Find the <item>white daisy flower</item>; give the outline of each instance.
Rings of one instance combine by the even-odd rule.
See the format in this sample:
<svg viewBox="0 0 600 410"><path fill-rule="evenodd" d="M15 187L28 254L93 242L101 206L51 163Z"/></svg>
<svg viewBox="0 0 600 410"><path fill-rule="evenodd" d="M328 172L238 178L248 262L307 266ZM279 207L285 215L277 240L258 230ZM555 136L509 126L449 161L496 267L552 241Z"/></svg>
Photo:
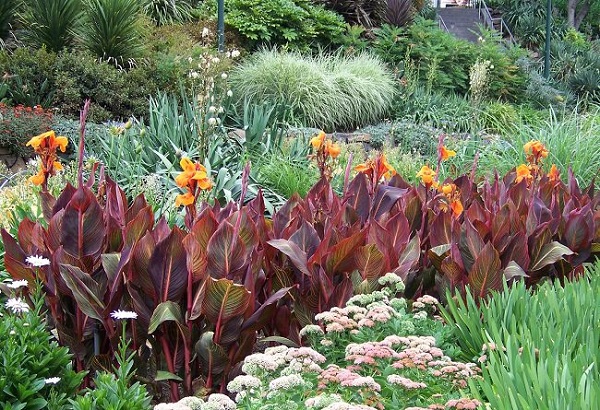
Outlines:
<svg viewBox="0 0 600 410"><path fill-rule="evenodd" d="M20 298L11 298L5 303L5 307L10 310L14 313L19 313L28 312L29 310L29 305Z"/></svg>
<svg viewBox="0 0 600 410"><path fill-rule="evenodd" d="M61 379L60 377L52 377L44 380L45 384L51 384L53 385L58 383Z"/></svg>
<svg viewBox="0 0 600 410"><path fill-rule="evenodd" d="M28 281L26 280L16 280L18 281L13 281L9 283L6 284L7 287L13 289L18 289L22 287L27 287L28 285Z"/></svg>
<svg viewBox="0 0 600 410"><path fill-rule="evenodd" d="M41 267L46 266L50 264L50 260L41 256L35 255L31 255L33 256L29 256L26 258L26 262L32 266L37 267Z"/></svg>
<svg viewBox="0 0 600 410"><path fill-rule="evenodd" d="M114 319L118 320L137 319L138 315L138 314L132 311L116 310L111 313L110 316Z"/></svg>

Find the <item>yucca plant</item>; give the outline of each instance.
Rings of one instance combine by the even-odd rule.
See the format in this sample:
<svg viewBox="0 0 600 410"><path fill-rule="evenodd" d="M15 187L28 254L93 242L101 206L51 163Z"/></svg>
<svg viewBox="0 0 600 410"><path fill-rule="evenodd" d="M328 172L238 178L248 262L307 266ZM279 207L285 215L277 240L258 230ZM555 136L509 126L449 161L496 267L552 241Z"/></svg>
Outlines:
<svg viewBox="0 0 600 410"><path fill-rule="evenodd" d="M178 23L190 20L192 17L192 11L193 7L188 0L145 0L143 8L144 12L150 17L157 26Z"/></svg>
<svg viewBox="0 0 600 410"><path fill-rule="evenodd" d="M27 2L27 6L22 16L25 28L24 37L25 40L36 47L40 47L44 46L49 50L58 52L65 48L73 45L75 38L75 32L79 27L81 23L83 5L81 0L32 0Z"/></svg>
<svg viewBox="0 0 600 410"><path fill-rule="evenodd" d="M141 11L141 4L136 0L88 0L87 17L81 32L81 39L86 48L99 58L110 60L114 60L121 65L128 60L138 58L142 50L141 28L139 18Z"/></svg>

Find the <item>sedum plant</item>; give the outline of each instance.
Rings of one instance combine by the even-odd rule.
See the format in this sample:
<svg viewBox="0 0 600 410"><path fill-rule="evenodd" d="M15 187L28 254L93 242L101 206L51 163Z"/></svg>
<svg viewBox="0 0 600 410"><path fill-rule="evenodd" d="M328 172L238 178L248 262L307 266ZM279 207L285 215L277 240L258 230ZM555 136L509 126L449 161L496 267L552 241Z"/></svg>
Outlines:
<svg viewBox="0 0 600 410"><path fill-rule="evenodd" d="M462 363L451 360L439 346L445 339L442 322L428 318L428 314L437 311L437 301L432 297L418 299L411 307L405 299L396 296L405 288L398 275L389 273L379 279L375 292L353 296L344 308L334 308L316 315L317 323L303 328L301 334L306 345L301 347L273 346L245 358L241 374L228 383L228 390L234 394L239 408L273 409L284 406L296 409L359 409L394 408L463 408L476 408L481 402L462 396L460 389L466 387L468 379L478 378L479 368L473 363Z"/></svg>

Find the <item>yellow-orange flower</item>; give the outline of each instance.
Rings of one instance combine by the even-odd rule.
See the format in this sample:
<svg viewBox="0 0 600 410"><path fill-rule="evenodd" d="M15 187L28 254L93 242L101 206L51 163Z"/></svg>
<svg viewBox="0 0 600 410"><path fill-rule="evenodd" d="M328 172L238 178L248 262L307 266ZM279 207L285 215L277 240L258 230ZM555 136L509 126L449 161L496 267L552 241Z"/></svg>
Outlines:
<svg viewBox="0 0 600 410"><path fill-rule="evenodd" d="M360 173L364 173L371 178L374 178L378 182L382 177L386 178L390 178L396 174L394 167L388 162L384 154L379 154L379 156L374 159L370 159L364 163L355 166L355 170Z"/></svg>
<svg viewBox="0 0 600 410"><path fill-rule="evenodd" d="M195 196L190 192L185 193L187 194L181 194L176 196L175 206L177 207L182 206L180 205L187 206L193 204L195 200Z"/></svg>
<svg viewBox="0 0 600 410"><path fill-rule="evenodd" d="M464 210L464 209L463 205L461 201L457 199L454 199L450 204L450 208L452 211L454 216L457 217L461 215Z"/></svg>
<svg viewBox="0 0 600 410"><path fill-rule="evenodd" d="M212 182L208 176L206 168L201 164L197 162L192 162L189 158L183 157L180 161L180 165L183 171L178 175L176 176L175 181L178 186L186 189L188 193L178 195L176 199L176 206L184 205L185 206L191 205L194 203L196 194L198 189L203 190L208 190L212 188Z"/></svg>
<svg viewBox="0 0 600 410"><path fill-rule="evenodd" d="M341 151L341 149L340 145L329 140L327 140L325 146L325 151L330 157L334 159L338 157Z"/></svg>
<svg viewBox="0 0 600 410"><path fill-rule="evenodd" d="M69 140L65 137L61 136L57 137L54 131L48 131L46 132L31 138L26 144L26 146L31 146L40 157L41 162L39 172L27 180L36 185L42 185L43 189L46 189L46 182L48 177L63 169L63 167L58 160L56 152L58 148L64 153Z"/></svg>
<svg viewBox="0 0 600 410"><path fill-rule="evenodd" d="M552 182L556 182L560 180L560 173L558 169L555 164L553 164L548 174L547 175L550 181Z"/></svg>
<svg viewBox="0 0 600 410"><path fill-rule="evenodd" d="M326 134L322 131L320 131L318 135L314 137L310 140L310 143L313 147L316 150L320 149L323 144L325 140Z"/></svg>
<svg viewBox="0 0 600 410"><path fill-rule="evenodd" d="M527 161L530 163L535 163L539 162L542 158L546 158L550 152L546 148L540 141L536 140L532 140L524 145L524 151L527 156Z"/></svg>
<svg viewBox="0 0 600 410"><path fill-rule="evenodd" d="M452 150L447 149L446 147L442 145L439 149L439 156L442 161L444 161L448 159L449 158L456 156L456 152Z"/></svg>
<svg viewBox="0 0 600 410"><path fill-rule="evenodd" d="M27 142L26 146L32 146L36 153L41 154L40 150L41 151L46 149L56 151L57 148L61 150L61 152L65 152L68 144L68 139L63 136L56 136L54 131L51 130L37 136L33 137Z"/></svg>
<svg viewBox="0 0 600 410"><path fill-rule="evenodd" d="M523 164L520 164L516 169L516 176L515 183L518 183L525 179L529 185L533 178L533 176L530 169L527 165Z"/></svg>
<svg viewBox="0 0 600 410"><path fill-rule="evenodd" d="M435 176L438 174L429 167L430 166L424 165L421 169L416 175L417 177L421 178L423 184L427 186L428 188L433 184Z"/></svg>
<svg viewBox="0 0 600 410"><path fill-rule="evenodd" d="M45 175L42 169L41 168L37 174L30 177L28 179L29 182L35 185L41 185L44 183L45 179Z"/></svg>

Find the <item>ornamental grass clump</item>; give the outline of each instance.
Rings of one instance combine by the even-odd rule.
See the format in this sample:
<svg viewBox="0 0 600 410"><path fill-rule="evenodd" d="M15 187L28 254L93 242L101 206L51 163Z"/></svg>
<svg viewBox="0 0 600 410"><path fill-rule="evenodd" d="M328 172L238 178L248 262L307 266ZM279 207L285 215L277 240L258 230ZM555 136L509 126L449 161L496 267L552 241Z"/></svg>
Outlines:
<svg viewBox="0 0 600 410"><path fill-rule="evenodd" d="M394 93L394 80L380 60L367 54L345 57L339 54L328 55L306 56L297 53L274 50L263 50L253 55L248 61L234 69L230 78L235 95L243 96L254 104L261 104L266 101L279 106L288 107L293 121L303 125L327 130L338 129L349 129L375 122L383 117L391 104Z"/></svg>
<svg viewBox="0 0 600 410"><path fill-rule="evenodd" d="M295 409L365 409L406 408L413 405L422 408L476 408L481 402L461 396L460 390L466 387L469 379L479 377L479 368L473 363L453 362L438 345L433 334L443 335L442 324L430 318L425 308L437 309L437 301L433 298L424 298L410 307L405 299L395 297L405 289L401 279L392 272L379 279L380 289L372 293L357 295L350 299L346 307L332 309L315 316L317 323L302 328L301 336L310 346L298 347L275 346L247 357L242 367L243 374L233 379L227 386L240 408L276 409L285 406Z"/></svg>

